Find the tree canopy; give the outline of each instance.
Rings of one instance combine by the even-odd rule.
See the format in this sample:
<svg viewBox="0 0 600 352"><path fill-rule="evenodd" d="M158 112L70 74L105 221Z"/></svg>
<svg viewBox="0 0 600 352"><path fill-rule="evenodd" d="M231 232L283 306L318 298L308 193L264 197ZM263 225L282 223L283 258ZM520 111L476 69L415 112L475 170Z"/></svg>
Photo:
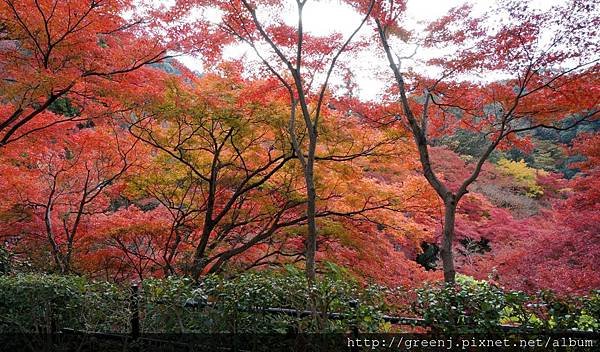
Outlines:
<svg viewBox="0 0 600 352"><path fill-rule="evenodd" d="M333 262L361 281L415 288L427 281L455 282L456 272L521 290L553 289L565 293L581 293L600 288L600 279L594 273L600 260L599 133L600 74L599 2L588 0L567 0L542 8L529 1L498 0L484 13L466 3L423 25L409 19L406 0L346 0L333 4L356 15L350 31L323 33L307 26L306 11L315 2L306 0L180 0L168 2L113 0L0 0L0 241L13 270L76 274L118 282L156 277L189 276L198 281L212 272L235 275L244 271L295 266L305 271L309 285ZM365 75L373 75L381 84L376 99L366 100L360 93ZM203 68L199 74L182 63L191 59Z"/></svg>

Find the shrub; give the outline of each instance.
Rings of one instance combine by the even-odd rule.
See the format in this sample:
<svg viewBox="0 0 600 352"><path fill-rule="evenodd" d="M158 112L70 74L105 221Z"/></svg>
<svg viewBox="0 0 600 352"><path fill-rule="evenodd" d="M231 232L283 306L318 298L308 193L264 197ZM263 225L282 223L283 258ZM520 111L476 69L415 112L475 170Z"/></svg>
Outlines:
<svg viewBox="0 0 600 352"><path fill-rule="evenodd" d="M505 291L484 281L478 281L466 276L458 276L456 285L447 285L442 287L428 286L418 290L418 298L416 304L417 311L434 330L453 333L494 332L502 332L507 325L521 330L554 331L578 330L587 331L600 331L600 325L600 295L597 290L589 296L579 297L560 297L549 291L542 291L533 296L517 291Z"/></svg>
<svg viewBox="0 0 600 352"><path fill-rule="evenodd" d="M151 279L143 282L139 294L139 304L142 333L224 333L346 332L357 326L361 332L375 332L390 331L390 325L383 322L383 314L391 308L385 305L382 288L374 286L363 287L351 278L345 270L334 265L329 265L328 271L309 288L302 272L292 266L283 271L247 272L233 278L210 276L198 285L188 278ZM585 297L561 297L545 290L531 297L521 292L505 291L484 281L479 281L460 275L455 286L427 286L417 291L416 311L433 330L447 332L495 332L501 330L503 324L530 329L600 331L600 292L596 291ZM130 289L103 282L92 282L80 277L36 274L0 275L0 332L50 332L65 328L102 332L125 333L130 332ZM301 315L267 312L266 308L281 308L302 311ZM318 312L338 314L343 319L329 319L325 316L311 314L313 306Z"/></svg>
<svg viewBox="0 0 600 352"><path fill-rule="evenodd" d="M244 333L275 332L284 333L291 330L301 332L345 331L356 324L363 331L377 331L380 324L384 305L380 291L375 287L362 288L338 268L331 265L329 272L317 281L310 289L302 272L292 267L287 267L285 271L268 271L244 273L234 278L225 278L218 276L208 276L198 287L194 287L191 280L183 278L172 278L164 280L148 280L144 282L144 311L143 326L145 331L158 332L170 331L187 332L221 332ZM314 297L316 310L325 314L317 319L310 314L301 316L269 313L264 310L272 307L305 311L310 311L312 306L310 297ZM327 313L347 314L347 319L337 320L326 319ZM189 307L189 303L198 304L197 308ZM358 303L356 307L352 306L354 302Z"/></svg>
<svg viewBox="0 0 600 352"><path fill-rule="evenodd" d="M530 322L530 325L543 330L569 330L600 331L600 296L599 291L593 291L590 296L576 297L569 297L559 296L550 291L539 291L534 298L534 303L530 305L535 316Z"/></svg>
<svg viewBox="0 0 600 352"><path fill-rule="evenodd" d="M537 170L528 166L524 160L516 161L501 159L498 162L498 167L502 173L512 176L516 181L518 185L524 188L526 195L532 198L535 198L543 195L543 190L541 186L537 184L537 176L539 172L541 175L547 174L543 171Z"/></svg>
<svg viewBox="0 0 600 352"><path fill-rule="evenodd" d="M128 311L123 309L122 301L124 297L121 290L108 283L91 283L80 277L38 274L0 275L0 332L52 332L66 327L86 330L101 331L126 331L129 317Z"/></svg>
<svg viewBox="0 0 600 352"><path fill-rule="evenodd" d="M491 285L484 281L479 281L463 276L458 276L456 285L446 285L442 287L427 286L419 290L416 303L417 311L433 329L439 331L464 333L469 332L484 332L498 330L502 317L502 312L507 304L507 298L515 300L520 297L507 297L501 289Z"/></svg>

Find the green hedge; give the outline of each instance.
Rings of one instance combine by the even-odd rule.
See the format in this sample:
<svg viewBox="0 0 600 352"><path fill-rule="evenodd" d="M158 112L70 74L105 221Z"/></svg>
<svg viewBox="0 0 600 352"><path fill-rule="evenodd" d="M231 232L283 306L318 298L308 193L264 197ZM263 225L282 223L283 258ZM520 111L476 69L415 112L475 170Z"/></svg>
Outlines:
<svg viewBox="0 0 600 352"><path fill-rule="evenodd" d="M416 304L416 312L423 317L432 328L439 331L464 333L469 332L498 332L502 330L502 326L509 326L518 327L523 330L548 331L565 331L569 330L592 331L600 331L600 291L593 291L590 295L581 297L562 297L548 291L541 291L532 296L516 291L505 291L484 281L478 281L465 276L458 276L456 285L436 286L426 286L418 291L418 298Z"/></svg>
<svg viewBox="0 0 600 352"><path fill-rule="evenodd" d="M130 314L127 307L123 302L127 300L126 292L111 284L103 282L90 282L80 277L37 274L0 275L0 331L5 332L50 332L65 328L73 328L82 330L123 332L128 330L128 324Z"/></svg>
<svg viewBox="0 0 600 352"><path fill-rule="evenodd" d="M282 271L248 272L233 278L209 276L199 286L187 278L152 279L142 282L139 293L140 325L143 333L227 332L232 333L345 332L356 326L363 332L388 332L391 327L383 321L383 314L391 309L384 302L385 291L377 287L362 287L340 268L330 265L328 272L309 288L302 272L292 267ZM541 292L532 296L519 292L507 292L485 282L462 277L455 286L426 286L418 291L413 314L423 317L432 330L447 332L498 332L503 324L538 330L567 330L600 331L600 291L583 297L560 297L550 292ZM104 282L92 282L80 277L36 274L0 275L0 332L52 332L65 328L101 332L127 333L130 329L130 287L120 286ZM309 311L314 307L319 312L344 314L344 319L335 320L309 314L302 316L266 313L264 309L273 307Z"/></svg>
<svg viewBox="0 0 600 352"><path fill-rule="evenodd" d="M377 331L382 322L382 312L386 310L381 292L374 288L363 288L346 275L341 275L341 269L332 267L329 273L320 279L309 289L302 272L290 267L285 272L270 272L246 273L234 278L209 276L198 286L188 278L151 279L143 282L139 294L139 305L141 329L145 333L224 332L243 333L299 331L304 332L346 331L356 325L363 331ZM130 288L105 283L89 282L80 277L30 274L0 277L0 332L42 332L57 331L62 328L71 328L90 331L113 332L129 332L130 306ZM263 309L272 307L308 310L314 305L319 312L348 314L347 320L333 320L312 316L299 317L280 314L267 314ZM357 302L357 308L351 307L351 302Z"/></svg>
<svg viewBox="0 0 600 352"><path fill-rule="evenodd" d="M352 326L358 326L363 331L377 331L383 322L382 317L385 307L382 293L375 287L361 288L358 284L346 275L340 275L339 268L332 267L328 274L321 278L309 289L303 273L292 267L288 267L285 272L249 272L234 278L227 279L217 276L207 277L199 287L194 287L189 279L172 278L161 280L148 280L144 282L143 330L157 332L167 331L186 332L220 332L243 333L277 332L284 333L289 331L306 332L348 331ZM264 309L273 307L310 311L314 304L318 312L347 314L347 319L335 320L311 316L301 317L278 314L266 313ZM185 302L195 302L204 308L185 307ZM358 306L352 307L353 302Z"/></svg>

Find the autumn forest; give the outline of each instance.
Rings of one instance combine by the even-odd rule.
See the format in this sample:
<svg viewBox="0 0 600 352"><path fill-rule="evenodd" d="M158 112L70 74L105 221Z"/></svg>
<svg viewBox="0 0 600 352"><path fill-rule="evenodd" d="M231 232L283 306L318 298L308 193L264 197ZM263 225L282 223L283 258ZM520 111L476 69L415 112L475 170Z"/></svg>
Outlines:
<svg viewBox="0 0 600 352"><path fill-rule="evenodd" d="M317 318L322 296L353 292L383 311L429 317L423 311L451 301L424 301L425 290L453 301L456 290L514 293L557 300L576 300L577 318L563 327L600 331L600 274L600 32L600 3L591 0L531 1L501 0L478 3L458 0L438 17L414 20L416 1L384 0L311 1L307 0L183 0L161 1L105 0L0 0L0 291L8 297L18 287L35 287L45 280L73 285L74 280L124 287L136 282L155 295L163 285L224 288L237 285L307 288L306 299L296 307L313 311L311 326L322 332L328 324ZM497 323L517 322L504 310ZM373 286L379 291L376 301L364 298ZM263 303L268 306L296 306L277 300ZM11 314L0 308L0 328ZM422 310L406 313L416 299ZM551 328L561 326L558 318L548 319ZM364 328L380 332L381 323ZM531 316L518 324L535 324Z"/></svg>

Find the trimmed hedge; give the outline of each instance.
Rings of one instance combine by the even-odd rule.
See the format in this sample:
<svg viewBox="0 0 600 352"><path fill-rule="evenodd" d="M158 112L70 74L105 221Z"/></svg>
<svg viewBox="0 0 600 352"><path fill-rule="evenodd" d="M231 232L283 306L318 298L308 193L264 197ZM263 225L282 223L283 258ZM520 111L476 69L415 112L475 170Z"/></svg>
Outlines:
<svg viewBox="0 0 600 352"><path fill-rule="evenodd" d="M391 309L384 303L385 291L377 287L363 287L346 275L342 269L333 267L309 289L302 272L290 266L285 272L248 272L234 278L209 276L198 286L189 278L150 279L142 282L138 303L142 333L265 333L308 332L346 332L357 326L361 332L390 332L391 326L383 321L383 314ZM533 296L518 292L507 292L486 282L461 277L455 286L426 286L418 291L413 314L423 317L432 330L447 332L498 332L504 324L523 328L550 331L575 329L586 331L600 331L600 291L584 297L559 297L549 292L541 292ZM0 277L0 332L51 332L66 328L99 332L128 333L130 329L130 288L103 282L91 282L82 277L36 274L20 274ZM302 316L266 313L265 308L285 308L310 312L313 307L319 312L344 314L344 318L339 320L308 314Z"/></svg>
<svg viewBox="0 0 600 352"><path fill-rule="evenodd" d="M150 279L142 283L139 298L141 331L147 333L227 332L232 333L346 331L356 325L363 331L377 331L382 322L382 312L386 310L381 292L375 288L361 288L356 281L334 274L326 275L320 279L309 289L303 274L295 269L289 268L284 273L270 272L247 273L228 279L216 276L207 277L198 287L188 278ZM104 332L129 332L130 306L130 288L102 282L89 282L80 277L30 274L10 276L0 276L0 332L50 332L65 328ZM282 314L267 314L263 309L274 307L301 310L309 310L314 305L319 312L348 314L347 319L333 320L312 316L293 316ZM358 307L352 307L354 301Z"/></svg>
<svg viewBox="0 0 600 352"><path fill-rule="evenodd" d="M0 331L5 332L37 332L44 333L57 331L63 328L70 328L93 331L100 331L123 332L128 331L130 313L126 304L127 293L116 286L105 282L90 282L80 277L38 274L0 275Z"/></svg>
<svg viewBox="0 0 600 352"><path fill-rule="evenodd" d="M600 331L600 291L593 291L589 296L577 297L560 297L549 291L542 291L530 296L522 292L514 291L505 291L484 281L478 281L465 276L458 276L456 285L434 286L427 286L419 290L416 305L417 314L421 315L432 328L439 331L460 333L475 332L498 332L503 330L503 325L518 327L524 330L547 331L565 331L569 330L592 331Z"/></svg>

